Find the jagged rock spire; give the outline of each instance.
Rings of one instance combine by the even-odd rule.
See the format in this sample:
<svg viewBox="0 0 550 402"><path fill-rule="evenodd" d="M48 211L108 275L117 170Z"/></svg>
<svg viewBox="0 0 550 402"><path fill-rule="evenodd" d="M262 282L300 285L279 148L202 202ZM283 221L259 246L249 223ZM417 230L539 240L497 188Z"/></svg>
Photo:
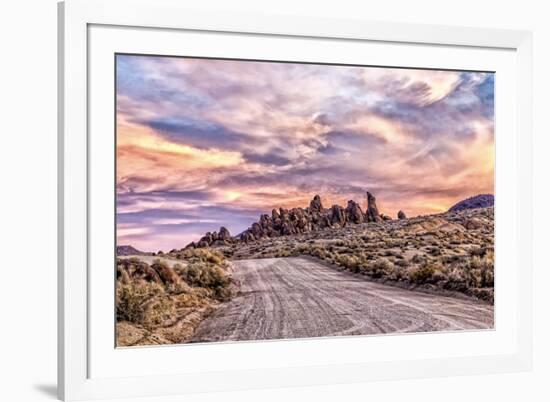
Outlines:
<svg viewBox="0 0 550 402"><path fill-rule="evenodd" d="M315 195L313 199L314 200L311 200L309 208L311 212L321 212L323 209L323 207L320 196L319 195Z"/></svg>
<svg viewBox="0 0 550 402"><path fill-rule="evenodd" d="M364 220L364 215L359 204L352 200L349 200L347 206L345 210L348 220L354 223L362 223L366 220Z"/></svg>
<svg viewBox="0 0 550 402"><path fill-rule="evenodd" d="M204 247L228 244L240 241L247 242L269 238L299 234L331 227L343 227L349 224L360 224L366 222L379 222L389 218L380 214L376 205L376 199L371 193L367 191L368 206L364 214L359 203L349 200L346 208L336 205L324 210L320 195L315 195L311 201L308 208L297 208L287 209L283 208L273 209L271 214L262 214L257 222L253 222L251 226L237 237L233 238L229 235L229 231L223 227L218 232L208 233L200 239L198 243L192 243L187 247Z"/></svg>
<svg viewBox="0 0 550 402"><path fill-rule="evenodd" d="M382 220L376 204L376 199L373 194L367 191L367 200L368 204L366 213L366 217L368 222L379 222Z"/></svg>

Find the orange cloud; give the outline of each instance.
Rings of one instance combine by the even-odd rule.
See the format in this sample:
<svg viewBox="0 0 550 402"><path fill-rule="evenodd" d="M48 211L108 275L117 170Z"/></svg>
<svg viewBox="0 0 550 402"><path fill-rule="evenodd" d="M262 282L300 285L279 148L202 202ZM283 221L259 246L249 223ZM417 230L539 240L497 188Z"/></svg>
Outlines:
<svg viewBox="0 0 550 402"><path fill-rule="evenodd" d="M289 64L154 57L126 56L117 67L117 190L121 200L117 208L119 215L130 222L129 226L119 226L119 240L140 244L149 249L163 248L225 224L234 233L241 231L259 214L278 207L305 207L317 192L327 207L354 199L366 207L365 190L375 192L381 212L394 216L402 209L410 216L444 211L460 199L479 193L493 193L494 182L493 84L491 74L407 69Z"/></svg>

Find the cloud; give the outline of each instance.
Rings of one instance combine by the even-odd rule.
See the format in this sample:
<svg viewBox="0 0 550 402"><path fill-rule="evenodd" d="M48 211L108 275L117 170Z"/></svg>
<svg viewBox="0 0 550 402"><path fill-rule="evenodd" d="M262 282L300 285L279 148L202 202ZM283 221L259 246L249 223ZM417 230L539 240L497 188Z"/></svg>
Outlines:
<svg viewBox="0 0 550 402"><path fill-rule="evenodd" d="M442 99L448 95L456 88L460 81L460 73L455 71L444 71L411 69L371 68L363 70L362 75L367 87L376 88L383 92L391 94L392 98L401 103L408 103L420 106L425 106Z"/></svg>
<svg viewBox="0 0 550 402"><path fill-rule="evenodd" d="M227 128L220 124L211 121L199 120L187 117L167 117L140 121L137 123L149 127L171 141L180 142L200 148L221 148L231 150L238 148L241 143L245 142L249 145L256 142L255 138L242 133L238 133Z"/></svg>
<svg viewBox="0 0 550 402"><path fill-rule="evenodd" d="M260 154L250 153L246 153L242 156L248 161L251 162L255 162L263 164L272 165L283 166L291 164L291 159L280 156L276 153L268 153ZM282 153L284 152L279 152Z"/></svg>
<svg viewBox="0 0 550 402"><path fill-rule="evenodd" d="M182 246L194 236L226 226L234 233L245 229L260 214L277 207L307 206L314 194L321 193L325 205L344 204L349 199L365 202L365 189L375 193L383 212L394 215L401 208L410 216L442 211L458 200L477 193L492 193L494 165L494 75L489 73L241 61L139 56L117 56L117 207L120 226L119 239L150 249Z"/></svg>

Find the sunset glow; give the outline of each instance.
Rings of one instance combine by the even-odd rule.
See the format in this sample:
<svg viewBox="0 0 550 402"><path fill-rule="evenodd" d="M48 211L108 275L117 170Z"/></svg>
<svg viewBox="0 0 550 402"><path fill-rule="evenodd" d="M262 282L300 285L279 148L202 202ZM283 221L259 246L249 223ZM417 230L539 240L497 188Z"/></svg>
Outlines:
<svg viewBox="0 0 550 402"><path fill-rule="evenodd" d="M326 208L334 204L345 205L350 198L366 206L366 189L376 195L380 211L395 218L400 208L409 216L445 211L457 201L481 193L493 193L494 155L494 76L490 73L401 69L123 55L117 55L117 240L119 245L128 244L145 251L178 249L223 225L234 235L243 231L262 214L279 207L306 207L315 194L320 194Z"/></svg>

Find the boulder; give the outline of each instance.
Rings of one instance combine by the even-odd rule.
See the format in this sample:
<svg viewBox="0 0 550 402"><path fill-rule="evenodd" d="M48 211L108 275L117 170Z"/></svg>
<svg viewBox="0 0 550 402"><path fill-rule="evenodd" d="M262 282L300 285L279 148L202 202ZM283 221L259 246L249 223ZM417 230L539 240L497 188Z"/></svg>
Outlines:
<svg viewBox="0 0 550 402"><path fill-rule="evenodd" d="M285 221L283 224L281 231L282 234L285 235L291 235L296 233L296 232L290 221Z"/></svg>
<svg viewBox="0 0 550 402"><path fill-rule="evenodd" d="M221 226L218 235L218 239L227 241L231 240L231 236L229 230L223 226Z"/></svg>
<svg viewBox="0 0 550 402"><path fill-rule="evenodd" d="M329 227L331 226L331 222L329 216L327 215L322 215L322 218L320 222L320 227L323 228Z"/></svg>
<svg viewBox="0 0 550 402"><path fill-rule="evenodd" d="M210 242L211 244L213 240L212 235L210 232L208 232L199 240L199 244L204 243L206 243L206 245L210 245Z"/></svg>
<svg viewBox="0 0 550 402"><path fill-rule="evenodd" d="M474 230L481 229L484 225L483 221L478 218L470 218L463 221L462 224L467 230Z"/></svg>
<svg viewBox="0 0 550 402"><path fill-rule="evenodd" d="M346 223L347 220L346 215L344 208L338 205L333 205L330 210L330 221L331 225L339 225L340 227L344 227Z"/></svg>
<svg viewBox="0 0 550 402"><path fill-rule="evenodd" d="M214 247L227 245L231 243L227 240L223 240L217 239L219 240L216 240L210 245Z"/></svg>
<svg viewBox="0 0 550 402"><path fill-rule="evenodd" d="M280 208L279 211L280 218L282 222L283 222L289 219L289 213L288 209Z"/></svg>
<svg viewBox="0 0 550 402"><path fill-rule="evenodd" d="M406 214L401 210L399 210L397 215L398 219L403 220L403 219L407 219Z"/></svg>
<svg viewBox="0 0 550 402"><path fill-rule="evenodd" d="M240 236L241 241L246 242L250 242L255 240L254 236L249 230L245 230Z"/></svg>
<svg viewBox="0 0 550 402"><path fill-rule="evenodd" d="M268 232L269 229L272 228L273 224L272 218L267 214L262 214L260 218L260 219L259 223L264 233Z"/></svg>
<svg viewBox="0 0 550 402"><path fill-rule="evenodd" d="M262 228L260 224L256 222L254 222L251 227L250 230L250 231L256 240L257 239L262 238L263 234Z"/></svg>
<svg viewBox="0 0 550 402"><path fill-rule="evenodd" d="M364 221L364 215L359 204L352 200L349 200L347 206L345 210L346 216L348 220L356 224L365 222Z"/></svg>
<svg viewBox="0 0 550 402"><path fill-rule="evenodd" d="M303 231L308 231L310 230L310 226L309 222L306 217L301 217L297 222L297 226Z"/></svg>

